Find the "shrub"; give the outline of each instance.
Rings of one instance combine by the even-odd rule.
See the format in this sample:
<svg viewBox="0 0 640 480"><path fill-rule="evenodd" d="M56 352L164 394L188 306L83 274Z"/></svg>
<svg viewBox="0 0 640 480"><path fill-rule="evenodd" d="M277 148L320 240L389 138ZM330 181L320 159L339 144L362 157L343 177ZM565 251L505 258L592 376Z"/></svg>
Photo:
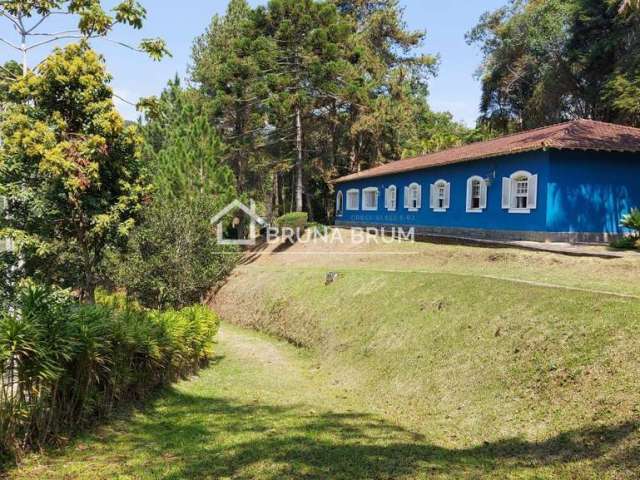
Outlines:
<svg viewBox="0 0 640 480"><path fill-rule="evenodd" d="M624 216L621 222L622 226L631 230L634 231L634 236L640 236L640 209L633 208L630 212Z"/></svg>
<svg viewBox="0 0 640 480"><path fill-rule="evenodd" d="M218 245L210 220L214 213L210 202L201 199L190 203L154 203L144 211L141 225L134 230L125 253L111 256L107 277L120 287L124 288L129 296L149 308L179 308L200 302L211 289L229 274L238 258L234 247Z"/></svg>
<svg viewBox="0 0 640 480"><path fill-rule="evenodd" d="M133 304L123 304L122 299L100 295L98 305L79 305L65 294L40 287L30 286L20 293L18 299L20 315L5 311L0 318L0 374L3 381L0 393L0 450L4 456L18 456L24 450L56 441L81 426L109 414L121 402L140 400L156 388L193 373L210 358L219 323L216 314L201 306L163 312L144 310Z"/></svg>
<svg viewBox="0 0 640 480"><path fill-rule="evenodd" d="M276 219L276 226L280 228L290 228L294 230L294 231L298 230L302 231L306 228L308 220L308 214L305 212L292 212L284 215Z"/></svg>
<svg viewBox="0 0 640 480"><path fill-rule="evenodd" d="M610 243L610 247L618 249L632 249L637 247L638 239L630 236L624 236L626 237L621 237L614 240Z"/></svg>

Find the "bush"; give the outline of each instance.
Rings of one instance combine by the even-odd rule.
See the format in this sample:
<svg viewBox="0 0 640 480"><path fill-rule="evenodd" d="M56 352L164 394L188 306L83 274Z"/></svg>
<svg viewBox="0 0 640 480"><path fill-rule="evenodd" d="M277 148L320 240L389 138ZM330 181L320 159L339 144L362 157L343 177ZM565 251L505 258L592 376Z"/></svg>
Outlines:
<svg viewBox="0 0 640 480"><path fill-rule="evenodd" d="M614 240L610 243L610 247L618 249L631 249L635 248L638 241L635 237L624 236L626 237L621 237Z"/></svg>
<svg viewBox="0 0 640 480"><path fill-rule="evenodd" d="M276 226L280 228L290 228L295 231L299 230L301 231L305 229L307 225L308 219L308 213L304 212L292 212L284 215L276 219Z"/></svg>
<svg viewBox="0 0 640 480"><path fill-rule="evenodd" d="M163 312L144 310L117 297L100 296L97 306L79 305L65 294L32 285L21 292L18 299L20 315L4 312L0 318L0 375L3 380L0 401L0 446L3 456L17 456L26 449L54 442L83 425L109 414L117 404L142 399L155 389L193 373L210 358L219 323L216 314L201 306Z"/></svg>
<svg viewBox="0 0 640 480"><path fill-rule="evenodd" d="M640 209L634 208L628 214L623 217L621 224L624 227L634 231L634 236L636 237L640 236Z"/></svg>
<svg viewBox="0 0 640 480"><path fill-rule="evenodd" d="M237 258L235 247L218 245L210 220L215 213L210 201L202 200L186 203L177 202L151 205L143 214L141 225L134 230L125 253L111 256L107 277L119 287L124 288L129 296L149 308L179 308L201 302L207 293L227 276L235 265Z"/></svg>

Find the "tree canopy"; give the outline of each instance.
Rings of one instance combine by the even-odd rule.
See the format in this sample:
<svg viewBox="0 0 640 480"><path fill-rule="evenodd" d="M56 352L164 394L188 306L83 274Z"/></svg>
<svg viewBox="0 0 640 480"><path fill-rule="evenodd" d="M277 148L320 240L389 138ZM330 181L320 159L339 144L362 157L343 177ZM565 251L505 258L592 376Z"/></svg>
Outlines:
<svg viewBox="0 0 640 480"><path fill-rule="evenodd" d="M504 131L531 128L580 117L640 126L640 110L637 99L640 92L640 18L633 2L623 3L617 0L512 0L507 6L483 15L478 24L467 36L469 42L480 44L485 57L480 72L483 90L480 107L482 120Z"/></svg>
<svg viewBox="0 0 640 480"><path fill-rule="evenodd" d="M233 169L239 190L261 201L265 213L276 215L293 210L307 209L313 218L323 219L331 207L333 194L330 181L337 176L398 159L406 153L421 153L458 144L468 139L469 130L446 115L432 112L427 103L428 81L437 71L438 57L421 53L425 33L407 29L398 0L272 0L264 6L251 8L245 0L231 0L225 15L214 17L208 29L194 44L191 76L199 102L226 147L223 158Z"/></svg>
<svg viewBox="0 0 640 480"><path fill-rule="evenodd" d="M57 49L34 71L30 71L9 86L9 91L15 101L7 104L0 126L0 195L7 199L5 214L0 220L0 236L13 238L28 276L65 287L79 287L83 298L92 302L98 279L98 272L106 247L122 243L133 226L137 210L151 191L144 179L141 161L141 138L135 126L127 126L114 107L109 75L105 70L103 59L82 42Z"/></svg>

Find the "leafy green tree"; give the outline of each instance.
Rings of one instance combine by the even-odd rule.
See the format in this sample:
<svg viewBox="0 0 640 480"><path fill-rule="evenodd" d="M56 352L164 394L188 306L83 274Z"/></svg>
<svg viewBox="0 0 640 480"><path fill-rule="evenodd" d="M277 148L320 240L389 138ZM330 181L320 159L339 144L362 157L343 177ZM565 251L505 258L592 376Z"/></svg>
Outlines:
<svg viewBox="0 0 640 480"><path fill-rule="evenodd" d="M0 130L3 140L0 146L0 195L7 199L6 216L0 219L0 237L12 237L23 261L26 274L46 283L78 289L82 300L93 303L100 266L106 249L124 242L134 225L136 214L151 191L143 176L141 160L141 138L135 125L127 127L114 106L109 74L105 71L104 60L84 43L57 49L34 71L30 71L10 86L10 91L19 101L9 104L3 115Z"/></svg>
<svg viewBox="0 0 640 480"><path fill-rule="evenodd" d="M204 105L212 123L228 147L224 156L238 180L239 192L254 192L265 179L262 173L260 147L263 142L263 130L266 120L263 103L268 94L264 80L264 73L271 69L269 52L265 51L267 44L253 41L255 36L251 17L252 11L245 0L230 0L225 16L214 16L206 32L197 38L193 47L193 65L191 69L191 78L200 89Z"/></svg>
<svg viewBox="0 0 640 480"><path fill-rule="evenodd" d="M146 9L136 0L122 0L114 6L109 14L100 0L5 0L0 3L0 16L7 20L16 32L18 40L14 42L7 37L0 37L0 42L21 54L23 74L28 72L28 53L33 49L56 42L70 39L83 40L98 38L135 50L146 53L157 60L168 54L165 43L162 39L142 39L137 47L108 37L118 24L127 25L135 29L141 29L146 16ZM71 27L64 29L58 28L51 32L42 30L52 18L61 16L71 19ZM29 42L33 37L34 43Z"/></svg>
<svg viewBox="0 0 640 480"><path fill-rule="evenodd" d="M233 170L225 161L226 147L222 142L192 90L182 88L179 79L170 82L160 97L157 114L141 128L145 139L145 162L149 165L151 173L150 177L155 189L154 202L179 202L186 204L200 197L204 197L217 208L221 208L237 197L236 182Z"/></svg>
<svg viewBox="0 0 640 480"><path fill-rule="evenodd" d="M148 307L158 308L171 307L178 308L202 300L213 286L228 274L235 262L235 249L219 245L210 219L237 196L235 177L232 169L225 161L225 149L207 115L202 112L191 90L182 88L177 78L169 84L160 97L155 114L142 129L146 140L145 161L149 168L154 190L151 200L142 210L140 222L133 231L126 248L120 255L116 252L110 256L108 273L118 286L124 287L129 295Z"/></svg>
<svg viewBox="0 0 640 480"><path fill-rule="evenodd" d="M620 1L584 0L512 0L507 6L484 15L477 26L468 34L468 42L478 42L483 48L484 58L481 75L483 90L481 105L482 119L505 131L532 128L578 117L639 125L640 115L637 99L640 68L640 24L637 13L633 9L620 13Z"/></svg>
<svg viewBox="0 0 640 480"><path fill-rule="evenodd" d="M111 256L109 274L116 284L126 289L127 295L149 308L179 308L203 301L209 292L231 272L237 260L236 248L217 244L215 232L209 222L218 209L205 196L198 196L188 203L181 201L162 203L156 201L143 210L141 222L134 230L124 253Z"/></svg>
<svg viewBox="0 0 640 480"><path fill-rule="evenodd" d="M438 60L435 56L415 52L424 44L425 32L407 30L403 12L397 0L334 0L340 12L352 21L353 31L349 42L352 46L352 52L358 59L356 66L358 71L351 84L345 89L348 115L345 119L347 130L346 148L347 162L341 173L350 173L382 163L401 158L402 144L414 135L414 130L419 120L423 120L428 92L428 79L436 73Z"/></svg>
<svg viewBox="0 0 640 480"><path fill-rule="evenodd" d="M270 45L272 70L266 75L271 93L267 102L271 123L278 129L278 136L291 138L294 159L295 197L295 211L302 211L305 188L305 127L309 119L335 97L339 82L348 67L343 54L346 50L349 36L349 26L339 14L332 4L310 0L271 0L266 7L257 7L255 14L255 27L261 40Z"/></svg>
<svg viewBox="0 0 640 480"><path fill-rule="evenodd" d="M338 176L399 158L407 151L421 151L457 143L453 137L464 129L455 127L431 112L427 105L428 79L436 73L437 57L417 53L424 40L424 32L407 30L398 0L275 0L252 10L244 0L232 0L225 16L213 18L209 29L195 42L191 75L199 94L197 100L226 146L224 160L233 168L240 193L264 199L267 215L306 208L312 218L321 218L330 211L333 198L331 180ZM432 145L421 145L420 135L434 135Z"/></svg>

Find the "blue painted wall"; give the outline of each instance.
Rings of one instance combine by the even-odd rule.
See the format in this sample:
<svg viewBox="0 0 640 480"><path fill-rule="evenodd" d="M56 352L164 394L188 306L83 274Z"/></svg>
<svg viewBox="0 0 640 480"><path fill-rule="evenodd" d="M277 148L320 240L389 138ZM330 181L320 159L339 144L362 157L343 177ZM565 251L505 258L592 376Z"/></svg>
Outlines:
<svg viewBox="0 0 640 480"><path fill-rule="evenodd" d="M550 170L547 197L548 210L547 219L547 230L553 232L572 232L623 233L619 224L622 216L633 207L640 207L640 155L625 153L566 151L551 151L550 156Z"/></svg>
<svg viewBox="0 0 640 480"><path fill-rule="evenodd" d="M547 193L546 186L549 180L549 152L539 151L472 161L410 172L338 184L337 188L343 192L344 204L343 215L336 220L346 222L357 222L369 225L398 225L477 228L500 230L531 231L545 231L547 227L546 209L547 205ZM525 170L538 175L537 208L528 214L515 214L501 208L502 179L519 170ZM475 175L493 179L487 190L487 208L481 213L466 213L466 188L468 178ZM346 191L351 188L357 188L361 190L367 187L378 187L380 190L378 211L362 211L362 191L358 211L346 211ZM435 212L429 208L429 186L441 178L451 183L450 208L445 212ZM422 184L422 208L417 212L410 212L404 208L403 196L405 187L414 182ZM394 184L398 190L396 212L388 212L384 207L384 188Z"/></svg>
<svg viewBox="0 0 640 480"><path fill-rule="evenodd" d="M541 231L569 233L623 233L619 220L633 207L640 207L640 155L627 153L564 151L551 150L504 156L339 184L337 188L343 192L345 209L338 221L363 223L369 225L395 225L473 228L520 231ZM515 214L501 208L502 179L519 170L525 170L538 175L537 208L528 214ZM473 175L494 179L488 188L487 207L482 213L466 213L466 181ZM380 190L378 211L362 211L362 192L358 211L346 211L346 191L351 188L361 189L373 186ZM451 183L450 209L446 212L434 212L429 207L429 186L441 178ZM409 212L403 205L404 187L414 182L422 184L422 208L417 212ZM389 212L384 207L384 188L394 184L398 190L396 212Z"/></svg>

